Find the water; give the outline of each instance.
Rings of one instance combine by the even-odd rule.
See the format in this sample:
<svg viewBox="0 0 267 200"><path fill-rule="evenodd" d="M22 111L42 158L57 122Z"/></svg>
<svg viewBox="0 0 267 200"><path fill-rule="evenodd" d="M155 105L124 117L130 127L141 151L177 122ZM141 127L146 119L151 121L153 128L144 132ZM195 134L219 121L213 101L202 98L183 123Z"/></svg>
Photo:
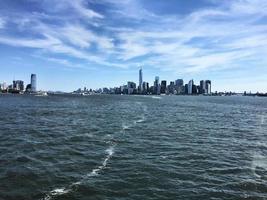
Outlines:
<svg viewBox="0 0 267 200"><path fill-rule="evenodd" d="M239 97L213 97L165 96L156 98L149 96L89 96L85 97L57 96L39 97L14 95L0 95L0 200L75 200L96 199L100 200L161 199L195 199L210 199L214 200L223 199L267 199L267 98Z"/></svg>

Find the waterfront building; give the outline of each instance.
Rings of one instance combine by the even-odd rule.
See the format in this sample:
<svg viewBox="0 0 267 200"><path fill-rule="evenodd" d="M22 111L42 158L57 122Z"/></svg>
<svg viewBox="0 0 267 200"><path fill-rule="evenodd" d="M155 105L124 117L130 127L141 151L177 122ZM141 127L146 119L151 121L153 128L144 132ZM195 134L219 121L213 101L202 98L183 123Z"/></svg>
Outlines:
<svg viewBox="0 0 267 200"><path fill-rule="evenodd" d="M0 90L6 90L7 88L7 86L5 82L1 84L0 85Z"/></svg>
<svg viewBox="0 0 267 200"><path fill-rule="evenodd" d="M167 85L167 81L166 80L162 80L161 83L160 88L160 92L161 94L165 94L166 93Z"/></svg>
<svg viewBox="0 0 267 200"><path fill-rule="evenodd" d="M148 94L149 90L149 83L147 82L143 82L142 85L142 90L143 88L142 94Z"/></svg>
<svg viewBox="0 0 267 200"><path fill-rule="evenodd" d="M161 94L160 93L160 87L159 80L159 76L156 76L155 78L154 85L154 89L153 93L157 95Z"/></svg>
<svg viewBox="0 0 267 200"><path fill-rule="evenodd" d="M188 94L188 84L185 84L185 94Z"/></svg>
<svg viewBox="0 0 267 200"><path fill-rule="evenodd" d="M193 79L189 81L188 86L188 94L193 94L193 87L194 83Z"/></svg>
<svg viewBox="0 0 267 200"><path fill-rule="evenodd" d="M139 92L142 93L143 91L143 77L142 68L140 68L139 73Z"/></svg>
<svg viewBox="0 0 267 200"><path fill-rule="evenodd" d="M22 91L24 91L24 82L21 80L14 80L13 83L13 90Z"/></svg>
<svg viewBox="0 0 267 200"><path fill-rule="evenodd" d="M29 92L27 93L31 92L31 84L28 84L26 87L26 92Z"/></svg>
<svg viewBox="0 0 267 200"><path fill-rule="evenodd" d="M184 79L177 79L175 82L175 86L176 86L180 87L184 85L183 80Z"/></svg>
<svg viewBox="0 0 267 200"><path fill-rule="evenodd" d="M211 94L211 81L209 80L201 80L200 83L200 92L198 93L203 94Z"/></svg>
<svg viewBox="0 0 267 200"><path fill-rule="evenodd" d="M197 94L197 86L193 84L192 87L192 94Z"/></svg>
<svg viewBox="0 0 267 200"><path fill-rule="evenodd" d="M200 91L199 92L200 94L204 94L205 92L205 82L206 81L202 80L200 82Z"/></svg>
<svg viewBox="0 0 267 200"><path fill-rule="evenodd" d="M36 92L37 90L37 81L36 74L31 74L31 92Z"/></svg>
<svg viewBox="0 0 267 200"><path fill-rule="evenodd" d="M177 94L182 94L184 89L184 84L183 79L177 79L175 82L175 89Z"/></svg>
<svg viewBox="0 0 267 200"><path fill-rule="evenodd" d="M174 94L175 86L174 81L171 81L169 86L168 84L168 88L167 86L168 89L168 92L166 93L170 94Z"/></svg>
<svg viewBox="0 0 267 200"><path fill-rule="evenodd" d="M205 83L205 87L206 91L205 89L205 94L206 94L210 95L211 93L211 81L210 80L206 80Z"/></svg>
<svg viewBox="0 0 267 200"><path fill-rule="evenodd" d="M101 93L107 94L111 91L109 89L105 87L104 89L103 87L103 92Z"/></svg>
<svg viewBox="0 0 267 200"><path fill-rule="evenodd" d="M116 87L115 90L115 94L121 94L122 93L121 88L122 87Z"/></svg>
<svg viewBox="0 0 267 200"><path fill-rule="evenodd" d="M128 95L129 94L133 94L136 89L136 83L132 82L129 81L127 84Z"/></svg>
<svg viewBox="0 0 267 200"><path fill-rule="evenodd" d="M128 92L127 85L123 85L122 87L121 85L121 90L122 94L128 94Z"/></svg>

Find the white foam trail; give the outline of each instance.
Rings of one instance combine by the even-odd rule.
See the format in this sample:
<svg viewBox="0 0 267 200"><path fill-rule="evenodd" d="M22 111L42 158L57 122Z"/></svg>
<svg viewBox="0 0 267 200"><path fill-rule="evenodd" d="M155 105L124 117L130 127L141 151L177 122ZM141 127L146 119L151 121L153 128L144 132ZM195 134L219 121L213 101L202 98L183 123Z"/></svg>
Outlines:
<svg viewBox="0 0 267 200"><path fill-rule="evenodd" d="M158 96L151 96L151 98L156 99L162 99L162 97Z"/></svg>
<svg viewBox="0 0 267 200"><path fill-rule="evenodd" d="M104 160L101 166L99 166L95 169L91 170L93 171L91 172L86 176L92 177L90 176L97 176L101 170L102 170L106 167L108 162L114 153L114 147L113 146L109 147L106 151L107 155L108 154L106 158Z"/></svg>
<svg viewBox="0 0 267 200"><path fill-rule="evenodd" d="M267 158L264 156L258 153L255 153L253 157L252 165L251 167L253 172L256 177L262 177L256 173L256 168L259 167L265 169L263 170L267 170Z"/></svg>
<svg viewBox="0 0 267 200"><path fill-rule="evenodd" d="M53 190L44 198L42 199L45 200L49 200L53 198L55 196L57 196L65 194L70 192L72 190L70 189L62 188L58 188Z"/></svg>
<svg viewBox="0 0 267 200"><path fill-rule="evenodd" d="M124 130L126 130L130 128L131 127L124 124L122 126L123 131Z"/></svg>
<svg viewBox="0 0 267 200"><path fill-rule="evenodd" d="M140 123L144 122L146 118L145 117L143 114L141 117L141 119L134 121L134 125L138 123Z"/></svg>
<svg viewBox="0 0 267 200"><path fill-rule="evenodd" d="M107 155L106 157L102 163L103 164L99 166L95 169L94 169L88 174L80 181L70 184L69 187L57 188L49 192L42 200L50 200L54 198L52 197L58 196L69 193L69 192L73 191L74 187L74 186L79 185L82 183L83 179L87 178L85 177L90 177L99 175L99 172L104 169L107 165L108 162L114 153L114 146L111 146L107 149L106 150Z"/></svg>

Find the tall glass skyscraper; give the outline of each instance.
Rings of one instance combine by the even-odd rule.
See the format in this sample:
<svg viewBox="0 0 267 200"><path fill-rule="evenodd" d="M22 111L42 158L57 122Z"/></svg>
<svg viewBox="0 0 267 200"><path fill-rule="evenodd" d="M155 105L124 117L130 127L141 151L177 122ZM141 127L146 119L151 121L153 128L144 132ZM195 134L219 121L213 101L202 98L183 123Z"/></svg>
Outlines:
<svg viewBox="0 0 267 200"><path fill-rule="evenodd" d="M192 94L193 92L193 87L194 83L193 79L189 81L188 86L188 94Z"/></svg>
<svg viewBox="0 0 267 200"><path fill-rule="evenodd" d="M141 67L139 71L139 89L141 93L143 90L143 84L142 86L143 80L142 67Z"/></svg>
<svg viewBox="0 0 267 200"><path fill-rule="evenodd" d="M160 90L159 77L157 76L155 77L154 86L154 94L160 95L158 94L160 94Z"/></svg>
<svg viewBox="0 0 267 200"><path fill-rule="evenodd" d="M31 74L31 92L36 92L37 90L37 85L36 74Z"/></svg>

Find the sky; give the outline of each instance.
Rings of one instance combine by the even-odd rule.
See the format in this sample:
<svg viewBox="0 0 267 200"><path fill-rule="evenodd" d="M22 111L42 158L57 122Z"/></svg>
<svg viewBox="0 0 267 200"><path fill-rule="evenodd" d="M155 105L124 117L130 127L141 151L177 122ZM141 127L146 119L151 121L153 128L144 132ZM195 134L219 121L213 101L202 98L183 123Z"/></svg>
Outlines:
<svg viewBox="0 0 267 200"><path fill-rule="evenodd" d="M245 91L260 92L267 92L267 0L261 0L161 0L41 0L0 0L0 82L11 83L13 79L24 80L26 84L30 82L31 73L37 74L37 86L39 90L70 91L85 87L94 89L98 88L119 86L131 81L138 83L138 71L141 65L143 69L143 80L152 84L155 76L159 76L161 80L173 81L182 77L186 83L192 78L197 85L201 79L209 79L212 83L212 91L230 91L241 92Z"/></svg>

